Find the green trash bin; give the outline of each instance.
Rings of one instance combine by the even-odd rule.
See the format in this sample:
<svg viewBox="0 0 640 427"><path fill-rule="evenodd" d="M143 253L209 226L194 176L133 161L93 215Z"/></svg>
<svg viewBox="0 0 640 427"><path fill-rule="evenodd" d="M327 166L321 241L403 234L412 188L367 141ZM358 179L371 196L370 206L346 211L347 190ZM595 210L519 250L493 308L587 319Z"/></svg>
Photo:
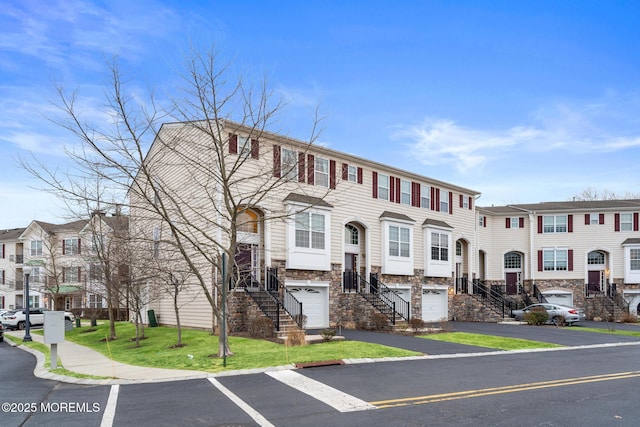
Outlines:
<svg viewBox="0 0 640 427"><path fill-rule="evenodd" d="M150 309L152 310L148 310L148 314L149 326L151 327L155 327L159 326L157 322L157 321L154 310Z"/></svg>
<svg viewBox="0 0 640 427"><path fill-rule="evenodd" d="M76 328L80 328L81 326L81 319L78 317L76 317L75 322Z"/></svg>

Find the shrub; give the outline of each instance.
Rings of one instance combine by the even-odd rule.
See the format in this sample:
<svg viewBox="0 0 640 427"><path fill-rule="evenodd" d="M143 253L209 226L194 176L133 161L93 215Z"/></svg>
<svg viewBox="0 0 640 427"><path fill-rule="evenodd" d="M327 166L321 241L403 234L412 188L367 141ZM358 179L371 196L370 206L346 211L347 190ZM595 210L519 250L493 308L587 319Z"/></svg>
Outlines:
<svg viewBox="0 0 640 427"><path fill-rule="evenodd" d="M287 333L286 346L301 346L306 345L306 336L304 330L292 330Z"/></svg>
<svg viewBox="0 0 640 427"><path fill-rule="evenodd" d="M549 318L547 311L542 308L535 308L528 312L524 314L524 318L526 322L530 325L541 325L547 322Z"/></svg>
<svg viewBox="0 0 640 427"><path fill-rule="evenodd" d="M377 330L381 330L388 326L388 317L381 313L375 313L371 316L371 320L373 328L373 329Z"/></svg>
<svg viewBox="0 0 640 427"><path fill-rule="evenodd" d="M636 323L639 321L638 320L637 316L629 312L626 312L621 316L620 321L623 323Z"/></svg>
<svg viewBox="0 0 640 427"><path fill-rule="evenodd" d="M330 341L335 337L336 333L335 329L325 329L321 331L321 335L324 341Z"/></svg>
<svg viewBox="0 0 640 427"><path fill-rule="evenodd" d="M259 317L259 318L250 319L247 329L248 332L251 337L263 339L268 338L272 338L274 335L274 324L272 320L266 317Z"/></svg>
<svg viewBox="0 0 640 427"><path fill-rule="evenodd" d="M414 317L413 317L409 320L409 324L414 331L416 331L424 328L425 327L425 323L422 319Z"/></svg>

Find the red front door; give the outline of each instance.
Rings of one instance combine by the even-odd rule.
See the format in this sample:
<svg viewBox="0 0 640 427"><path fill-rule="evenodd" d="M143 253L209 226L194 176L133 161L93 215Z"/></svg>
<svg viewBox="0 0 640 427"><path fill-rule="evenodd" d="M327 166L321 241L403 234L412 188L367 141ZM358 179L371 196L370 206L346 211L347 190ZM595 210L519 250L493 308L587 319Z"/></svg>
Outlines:
<svg viewBox="0 0 640 427"><path fill-rule="evenodd" d="M509 295L514 295L518 293L518 273L516 272L508 272L510 273L506 273L506 293Z"/></svg>

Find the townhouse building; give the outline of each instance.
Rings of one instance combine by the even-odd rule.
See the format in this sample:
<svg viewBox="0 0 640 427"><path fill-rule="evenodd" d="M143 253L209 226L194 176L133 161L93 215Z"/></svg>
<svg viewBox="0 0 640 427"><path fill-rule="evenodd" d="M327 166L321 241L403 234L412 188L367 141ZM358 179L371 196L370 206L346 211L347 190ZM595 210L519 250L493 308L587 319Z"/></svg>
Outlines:
<svg viewBox="0 0 640 427"><path fill-rule="evenodd" d="M374 312L382 312L391 320L407 320L414 317L432 321L449 318L449 293L455 292L455 285L475 278L476 230L475 200L479 192L320 146L311 146L304 142L226 121L218 124L220 138L215 142L222 146L227 165L242 168L235 173L245 177L231 191L249 195L258 187L273 186L268 196L239 206L238 251L232 263L240 278L233 290L231 317L232 328L246 325L248 315L260 302L259 292L268 292L286 306L288 300L300 301L307 328L321 328L338 325L357 326L370 320ZM202 200L222 200L222 187L204 182L212 177L194 174L187 168L214 171L217 164L206 163L209 135L191 122L163 124L147 156L146 168L153 172L149 192L170 194L172 199L208 206L201 216L216 217L215 203L208 204ZM180 295L185 305L180 321L186 326L210 327L213 321L210 307L195 285ZM131 194L131 225L155 241L166 235L169 223L148 220L145 201L153 202L154 194L140 195ZM163 324L176 322L171 298L167 297L149 304ZM215 235L216 231L194 214L175 220L181 222L197 222L201 234ZM185 158L199 158L198 166L188 164ZM203 275L211 269L211 265L203 265ZM186 202L181 205L182 216L187 209ZM210 273L212 283L218 277Z"/></svg>
<svg viewBox="0 0 640 427"><path fill-rule="evenodd" d="M106 308L104 285L104 275L102 264L96 255L95 241L96 229L102 230L106 236L112 236L115 229L124 230L128 229L128 218L121 216L107 217L103 215L98 215L89 220L80 220L62 224L53 224L40 221L33 221L25 228L10 230L0 233L2 252L0 259L0 307L7 309L26 307L25 282L28 273L29 283L29 307L44 307L57 310L73 311L78 315L90 315L89 309ZM101 228L96 228L96 224L101 224Z"/></svg>
<svg viewBox="0 0 640 427"><path fill-rule="evenodd" d="M485 207L478 207L478 278L499 289L504 295L522 295L538 301L542 298L549 302L586 308L588 318L601 317L618 317L624 310L637 315L640 301L640 237L639 226L640 200L605 200L601 201L572 201Z"/></svg>

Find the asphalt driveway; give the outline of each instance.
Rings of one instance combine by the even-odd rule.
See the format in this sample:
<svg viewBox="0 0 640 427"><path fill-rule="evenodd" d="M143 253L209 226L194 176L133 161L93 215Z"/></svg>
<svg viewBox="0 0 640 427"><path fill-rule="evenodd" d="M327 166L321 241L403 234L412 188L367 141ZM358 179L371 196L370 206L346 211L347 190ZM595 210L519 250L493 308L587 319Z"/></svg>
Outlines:
<svg viewBox="0 0 640 427"><path fill-rule="evenodd" d="M524 339L557 344L565 346L576 346L632 342L639 342L640 338L582 331L581 328L590 327L602 329L625 330L632 330L640 332L640 324L616 324L601 322L586 321L574 326L557 327L550 325L539 326L474 322L449 322L448 326L453 331L474 333ZM494 351L493 349L438 341L419 338L412 336L380 332L356 330L343 330L342 335L348 340L354 340L375 343L419 352L430 355L485 352Z"/></svg>

